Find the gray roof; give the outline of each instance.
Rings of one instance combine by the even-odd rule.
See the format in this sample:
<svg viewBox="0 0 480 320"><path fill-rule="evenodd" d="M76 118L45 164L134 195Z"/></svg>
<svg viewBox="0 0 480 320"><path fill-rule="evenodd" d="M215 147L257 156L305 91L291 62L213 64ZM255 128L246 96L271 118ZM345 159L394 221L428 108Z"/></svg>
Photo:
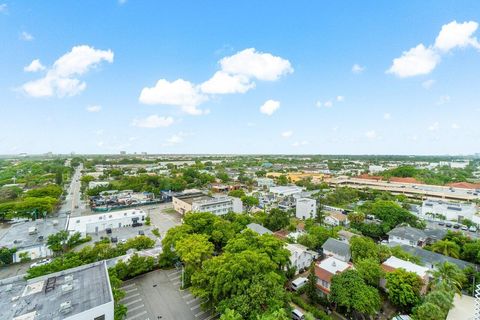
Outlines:
<svg viewBox="0 0 480 320"><path fill-rule="evenodd" d="M418 242L419 240L427 238L425 234L422 230L418 229L408 226L401 226L393 229L387 233L390 236L395 236L400 238Z"/></svg>
<svg viewBox="0 0 480 320"><path fill-rule="evenodd" d="M2 311L0 315L0 320L13 319L17 317L36 312L34 317L25 317L25 319L45 320L58 319L73 316L104 304L111 302L113 298L110 286L108 274L105 262L103 261L74 268L32 279L26 280L21 276L14 277L0 280L0 307ZM71 300L71 310L67 313L60 312L60 305ZM73 286L71 290L67 290L64 286L69 286L70 282ZM72 276L72 280L67 280L65 276Z"/></svg>
<svg viewBox="0 0 480 320"><path fill-rule="evenodd" d="M440 240L444 238L447 233L447 230L443 229L425 229L423 231L427 238L429 238L433 240Z"/></svg>
<svg viewBox="0 0 480 320"><path fill-rule="evenodd" d="M399 246L405 251L419 258L422 263L427 267L433 269L434 265L443 263L447 261L456 265L461 269L463 269L470 266L476 269L477 265L469 262L454 258L450 257L437 253L418 247L414 247L402 244L393 243L388 244L392 247Z"/></svg>
<svg viewBox="0 0 480 320"><path fill-rule="evenodd" d="M322 249L328 251L332 252L341 256L348 257L351 255L350 249L350 245L346 243L333 238L329 238L322 246Z"/></svg>
<svg viewBox="0 0 480 320"><path fill-rule="evenodd" d="M261 225L255 223L251 223L247 225L247 229L248 228L253 231L261 235L266 234L264 233L270 234L274 233L270 230L266 228Z"/></svg>

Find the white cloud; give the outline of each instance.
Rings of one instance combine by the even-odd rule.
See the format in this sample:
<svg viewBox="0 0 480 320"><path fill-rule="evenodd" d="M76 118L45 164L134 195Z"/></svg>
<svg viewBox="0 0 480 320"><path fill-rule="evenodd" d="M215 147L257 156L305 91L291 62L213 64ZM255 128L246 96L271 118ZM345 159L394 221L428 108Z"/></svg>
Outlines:
<svg viewBox="0 0 480 320"><path fill-rule="evenodd" d="M345 99L345 97L340 95L336 97L336 100L339 102L343 102Z"/></svg>
<svg viewBox="0 0 480 320"><path fill-rule="evenodd" d="M145 118L137 118L132 121L132 125L137 127L146 128L152 128L167 127L174 123L174 119L171 117L161 117L157 115L151 115Z"/></svg>
<svg viewBox="0 0 480 320"><path fill-rule="evenodd" d="M155 86L150 88L146 87L142 89L139 99L141 103L152 105L160 104L163 105L171 105L180 107L183 112L192 115L199 115L204 113L204 111L197 108L197 106L208 99L208 97L200 93L198 88L188 81L182 79L178 79L172 82L164 79L159 79Z"/></svg>
<svg viewBox="0 0 480 320"><path fill-rule="evenodd" d="M426 48L423 44L419 44L418 46L402 53L402 56L393 60L393 64L387 71L387 73L392 73L401 78L414 76L419 75L429 74L436 66L440 61L440 57L435 51L430 48Z"/></svg>
<svg viewBox="0 0 480 320"><path fill-rule="evenodd" d="M372 140L377 138L377 134L375 130L370 130L366 132L365 135L368 139L372 139Z"/></svg>
<svg viewBox="0 0 480 320"><path fill-rule="evenodd" d="M260 107L260 112L269 116L270 116L279 109L280 105L280 103L279 101L271 100L272 99L268 100Z"/></svg>
<svg viewBox="0 0 480 320"><path fill-rule="evenodd" d="M472 46L476 48L480 48L480 45L476 37L473 37L473 32L474 34L478 27L478 22L471 21L462 23L458 23L455 21L454 21L442 26L441 30L437 37L435 41L435 48L440 50L446 52L457 47L464 48L470 46Z"/></svg>
<svg viewBox="0 0 480 320"><path fill-rule="evenodd" d="M166 142L162 145L165 146L173 146L179 144L183 142L185 137L186 137L186 134L182 132L178 132L180 133L174 134L167 139L166 138Z"/></svg>
<svg viewBox="0 0 480 320"><path fill-rule="evenodd" d="M316 107L320 108L321 106L322 108L323 104L321 101L316 101L315 106L316 104Z"/></svg>
<svg viewBox="0 0 480 320"><path fill-rule="evenodd" d="M435 80L431 79L427 80L423 82L422 83L422 87L428 90L429 89L435 84Z"/></svg>
<svg viewBox="0 0 480 320"><path fill-rule="evenodd" d="M431 131L438 131L440 127L439 123L437 122L434 123L429 126L428 125L428 130Z"/></svg>
<svg viewBox="0 0 480 320"><path fill-rule="evenodd" d="M24 67L24 71L27 72L36 72L47 69L42 65L39 59L34 59L29 65Z"/></svg>
<svg viewBox="0 0 480 320"><path fill-rule="evenodd" d="M223 71L217 71L210 79L200 85L200 88L202 92L210 94L223 94L240 93L244 93L249 90L255 87L255 83L251 82L249 78L245 75L237 74L233 75Z"/></svg>
<svg viewBox="0 0 480 320"><path fill-rule="evenodd" d="M301 141L297 141L293 143L292 144L293 147L297 147L304 146L309 144L309 142L305 140Z"/></svg>
<svg viewBox="0 0 480 320"><path fill-rule="evenodd" d="M4 3L3 3L1 4L0 5L0 13L6 13L8 10L8 5Z"/></svg>
<svg viewBox="0 0 480 320"><path fill-rule="evenodd" d="M454 129L460 129L460 126L456 123L452 123L451 128Z"/></svg>
<svg viewBox="0 0 480 320"><path fill-rule="evenodd" d="M437 103L438 105L442 105L447 103L450 102L451 99L449 95L444 95L440 96L438 101Z"/></svg>
<svg viewBox="0 0 480 320"><path fill-rule="evenodd" d="M86 107L86 111L93 113L100 112L102 108L100 105L91 105Z"/></svg>
<svg viewBox="0 0 480 320"><path fill-rule="evenodd" d="M281 136L284 138L289 138L293 135L293 131L289 130L287 131L285 131L281 133Z"/></svg>
<svg viewBox="0 0 480 320"><path fill-rule="evenodd" d="M385 120L390 120L391 118L391 114L389 113L385 113L383 117L384 117Z"/></svg>
<svg viewBox="0 0 480 320"><path fill-rule="evenodd" d="M233 55L220 60L221 69L227 73L244 75L248 77L251 77L266 81L274 81L279 79L283 75L288 74L293 72L293 69L289 61L280 57L267 53L257 52L255 48L248 48Z"/></svg>
<svg viewBox="0 0 480 320"><path fill-rule="evenodd" d="M362 72L366 69L365 67L358 64L354 64L351 69L352 73L357 74L363 73Z"/></svg>
<svg viewBox="0 0 480 320"><path fill-rule="evenodd" d="M332 107L333 105L332 101L329 100L329 101L324 102L323 105L328 108Z"/></svg>
<svg viewBox="0 0 480 320"><path fill-rule="evenodd" d="M25 31L23 31L20 35L20 39L24 41L33 41L34 39L33 35L32 35L29 33Z"/></svg>
<svg viewBox="0 0 480 320"><path fill-rule="evenodd" d="M55 96L60 97L69 96L73 96L83 91L86 87L86 83L79 80L76 77L84 74L104 61L112 63L114 55L111 50L98 50L92 47L85 45L73 47L70 52L66 53L61 57L47 70L47 74L42 78L25 83L22 88L25 93L33 97L44 97Z"/></svg>

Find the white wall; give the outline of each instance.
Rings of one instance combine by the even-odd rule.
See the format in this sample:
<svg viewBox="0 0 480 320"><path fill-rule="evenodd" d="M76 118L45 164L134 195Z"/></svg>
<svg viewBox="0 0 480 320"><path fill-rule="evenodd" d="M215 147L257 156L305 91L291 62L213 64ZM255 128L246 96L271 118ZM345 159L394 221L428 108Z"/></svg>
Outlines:
<svg viewBox="0 0 480 320"><path fill-rule="evenodd" d="M303 198L301 199L297 199L296 204L296 217L300 219L303 219L314 218L316 213L316 200L312 199L307 199Z"/></svg>
<svg viewBox="0 0 480 320"><path fill-rule="evenodd" d="M114 305L113 301L109 301L111 302L96 307L85 311L81 313L78 313L69 317L63 318L66 320L92 320L100 316L105 315L105 320L114 320ZM74 303L73 300L72 303Z"/></svg>

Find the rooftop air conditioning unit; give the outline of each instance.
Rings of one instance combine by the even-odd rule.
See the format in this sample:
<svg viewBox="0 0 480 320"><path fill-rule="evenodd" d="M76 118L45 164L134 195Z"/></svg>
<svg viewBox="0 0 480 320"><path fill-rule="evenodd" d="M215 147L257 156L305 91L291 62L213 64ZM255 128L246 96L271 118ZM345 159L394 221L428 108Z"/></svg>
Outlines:
<svg viewBox="0 0 480 320"><path fill-rule="evenodd" d="M71 301L66 301L60 304L60 312L63 313L67 313L71 311L72 309Z"/></svg>
<svg viewBox="0 0 480 320"><path fill-rule="evenodd" d="M67 293L73 290L73 285L72 283L68 283L63 285L62 284L61 290L62 288L62 293Z"/></svg>
<svg viewBox="0 0 480 320"><path fill-rule="evenodd" d="M73 277L72 275L68 275L64 277L64 280L67 284L67 282L71 282L73 281Z"/></svg>

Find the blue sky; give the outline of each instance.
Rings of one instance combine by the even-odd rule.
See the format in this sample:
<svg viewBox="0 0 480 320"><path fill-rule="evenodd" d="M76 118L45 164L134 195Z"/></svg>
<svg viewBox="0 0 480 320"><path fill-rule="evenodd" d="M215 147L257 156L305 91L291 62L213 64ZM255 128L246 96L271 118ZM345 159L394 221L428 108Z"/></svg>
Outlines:
<svg viewBox="0 0 480 320"><path fill-rule="evenodd" d="M410 154L470 154L480 151L480 89L480 46L479 41L480 1L387 1L133 1L0 1L0 108L2 119L0 130L0 154L56 152L99 153L137 152L166 153Z"/></svg>

